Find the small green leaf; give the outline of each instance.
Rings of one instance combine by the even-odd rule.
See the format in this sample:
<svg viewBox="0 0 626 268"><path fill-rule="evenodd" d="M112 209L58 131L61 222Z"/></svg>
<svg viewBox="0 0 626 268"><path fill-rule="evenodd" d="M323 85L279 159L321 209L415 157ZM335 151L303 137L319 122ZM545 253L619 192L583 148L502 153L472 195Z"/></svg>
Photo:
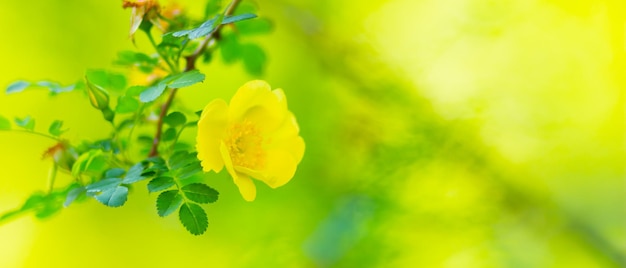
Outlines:
<svg viewBox="0 0 626 268"><path fill-rule="evenodd" d="M226 24L233 23L241 21L250 19L255 18L258 16L256 15L251 13L248 13L244 14L237 15L231 16L225 16L221 24Z"/></svg>
<svg viewBox="0 0 626 268"><path fill-rule="evenodd" d="M119 96L118 101L116 108L115 107L115 112L119 114L130 113L136 112L138 110L139 106L139 101L132 97L127 95L123 96Z"/></svg>
<svg viewBox="0 0 626 268"><path fill-rule="evenodd" d="M96 199L103 204L110 207L118 207L123 205L127 200L128 192L128 188L124 186L116 186L118 187L108 189L95 196Z"/></svg>
<svg viewBox="0 0 626 268"><path fill-rule="evenodd" d="M141 175L144 169L143 170L143 166L140 162L131 167L126 174L125 179L121 182L124 184L129 184L137 182L147 178L142 176Z"/></svg>
<svg viewBox="0 0 626 268"><path fill-rule="evenodd" d="M254 20L243 21L237 24L237 29L239 33L243 35L247 35L266 34L271 32L273 28L272 22L267 19L262 18Z"/></svg>
<svg viewBox="0 0 626 268"><path fill-rule="evenodd" d="M82 186L80 186L70 190L67 195L64 203L64 207L68 207L79 195L84 193L86 192L86 188Z"/></svg>
<svg viewBox="0 0 626 268"><path fill-rule="evenodd" d="M163 192L158 196L156 204L157 204L157 211L159 216L164 217L176 211L183 201L182 195L180 195L178 190L172 190Z"/></svg>
<svg viewBox="0 0 626 268"><path fill-rule="evenodd" d="M16 125L30 131L33 131L35 126L35 120L30 117L31 116L26 116L26 117L22 119L18 118L15 118L15 121Z"/></svg>
<svg viewBox="0 0 626 268"><path fill-rule="evenodd" d="M192 201L203 204L210 203L217 201L219 193L214 189L202 183L192 183L181 188L182 191L187 198Z"/></svg>
<svg viewBox="0 0 626 268"><path fill-rule="evenodd" d="M0 130L7 130L11 129L11 125L10 121L6 118L0 115Z"/></svg>
<svg viewBox="0 0 626 268"><path fill-rule="evenodd" d="M23 81L18 81L14 82L8 86L6 90L6 94L17 93L23 91L23 90L31 85L29 82Z"/></svg>
<svg viewBox="0 0 626 268"><path fill-rule="evenodd" d="M240 45L235 35L230 34L223 35L221 40L218 44L220 49L220 53L224 62L224 63L228 64L236 62L241 56Z"/></svg>
<svg viewBox="0 0 626 268"><path fill-rule="evenodd" d="M174 79L167 83L167 87L172 88L176 88L187 87L200 82L204 81L205 77L205 75L201 73L197 70L194 70L190 71L178 74L172 78Z"/></svg>
<svg viewBox="0 0 626 268"><path fill-rule="evenodd" d="M120 178L124 175L126 171L124 169L120 168L111 168L105 172L105 178Z"/></svg>
<svg viewBox="0 0 626 268"><path fill-rule="evenodd" d="M94 85L100 88L105 90L118 91L124 90L126 86L126 77L122 74L111 72L104 70L87 70L86 75L87 80Z"/></svg>
<svg viewBox="0 0 626 268"><path fill-rule="evenodd" d="M56 121L53 121L49 128L48 132L53 136L57 137L61 135L62 133L66 131L67 130L61 130L62 124L63 126L63 121L58 120L54 120Z"/></svg>
<svg viewBox="0 0 626 268"><path fill-rule="evenodd" d="M126 91L126 95L124 96L135 97L139 97L142 92L146 90L147 87L143 86L130 86Z"/></svg>
<svg viewBox="0 0 626 268"><path fill-rule="evenodd" d="M142 92L141 91L140 98L141 102L147 103L155 100L162 95L166 87L167 86L163 83L159 83L150 87L149 87Z"/></svg>
<svg viewBox="0 0 626 268"><path fill-rule="evenodd" d="M198 161L195 153L190 153L186 151L178 151L173 154L172 154L168 160L168 163L171 169L171 170L175 170L191 164Z"/></svg>
<svg viewBox="0 0 626 268"><path fill-rule="evenodd" d="M244 67L248 73L255 76L259 76L263 74L265 64L267 57L265 53L261 47L255 44L245 44L240 47L243 57Z"/></svg>
<svg viewBox="0 0 626 268"><path fill-rule="evenodd" d="M183 225L190 233L194 235L198 235L203 234L206 230L208 226L208 219L206 214L204 210L199 205L192 203L184 203L181 207L179 211L179 220Z"/></svg>
<svg viewBox="0 0 626 268"><path fill-rule="evenodd" d="M204 17L205 19L215 14L220 11L221 7L221 1L219 0L210 0L206 2Z"/></svg>
<svg viewBox="0 0 626 268"><path fill-rule="evenodd" d="M196 160L189 165L186 166L178 170L177 175L178 179L185 179L190 177L202 171L202 167L199 161Z"/></svg>
<svg viewBox="0 0 626 268"><path fill-rule="evenodd" d="M87 192L91 193L98 192L104 192L117 187L122 183L122 179L120 178L108 178L101 180L92 184L88 185L85 187L87 191Z"/></svg>
<svg viewBox="0 0 626 268"><path fill-rule="evenodd" d="M164 123L169 125L172 127L177 127L186 123L186 116L180 112L173 112L169 114L163 119Z"/></svg>
<svg viewBox="0 0 626 268"><path fill-rule="evenodd" d="M149 193L161 191L169 188L175 185L173 178L164 176L160 177L158 177L153 179L149 182L147 186Z"/></svg>
<svg viewBox="0 0 626 268"><path fill-rule="evenodd" d="M176 129L172 128L168 128L162 135L161 139L165 142L171 141L176 139L177 133Z"/></svg>

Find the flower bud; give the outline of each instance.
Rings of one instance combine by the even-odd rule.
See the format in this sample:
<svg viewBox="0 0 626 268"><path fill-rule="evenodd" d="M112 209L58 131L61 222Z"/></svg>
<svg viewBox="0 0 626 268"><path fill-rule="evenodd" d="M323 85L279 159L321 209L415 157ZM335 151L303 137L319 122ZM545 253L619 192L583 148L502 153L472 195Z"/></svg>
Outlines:
<svg viewBox="0 0 626 268"><path fill-rule="evenodd" d="M104 109L108 108L109 101L109 97L107 91L102 88L101 87L91 83L88 79L89 78L85 77L86 84L89 97L92 106L99 110L104 110Z"/></svg>

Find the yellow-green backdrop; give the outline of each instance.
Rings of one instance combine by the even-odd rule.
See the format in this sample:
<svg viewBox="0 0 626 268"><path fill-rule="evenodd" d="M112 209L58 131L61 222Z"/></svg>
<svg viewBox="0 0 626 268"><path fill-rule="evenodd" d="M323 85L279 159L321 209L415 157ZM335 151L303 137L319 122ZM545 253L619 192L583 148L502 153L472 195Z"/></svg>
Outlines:
<svg viewBox="0 0 626 268"><path fill-rule="evenodd" d="M155 196L137 187L124 207L111 209L92 200L69 207L47 221L37 221L31 214L0 226L0 267L530 267L620 267L626 250L625 119L625 7L622 1L509 0L499 1L466 0L312 1L257 1L260 15L272 19L275 27L271 34L250 39L266 49L269 60L265 76L253 77L244 73L240 65L224 65L218 57L200 68L207 76L205 83L181 91L180 99L186 106L199 109L215 97L228 98L246 80L261 78L286 91L290 108L296 115L308 148L294 180L275 191L261 185L256 202L244 202L226 174L208 174L206 182L221 191L220 201L207 207L210 224L204 236L192 237L179 224L175 216L160 219L154 209ZM50 79L66 84L76 82L89 68L110 68L118 50L135 49L127 36L129 11L121 9L121 1L8 1L0 3L1 86L19 79L33 80ZM84 96L77 92L50 97L42 90L30 90L14 95L0 94L0 114L9 118L31 115L42 132L53 119L64 119L69 140L106 138L110 130ZM53 144L39 137L0 131L0 212L16 208L33 192L45 189L49 163L41 159L42 152ZM191 14L202 14L202 1L179 1ZM137 45L142 51L152 52L143 37L138 37Z"/></svg>

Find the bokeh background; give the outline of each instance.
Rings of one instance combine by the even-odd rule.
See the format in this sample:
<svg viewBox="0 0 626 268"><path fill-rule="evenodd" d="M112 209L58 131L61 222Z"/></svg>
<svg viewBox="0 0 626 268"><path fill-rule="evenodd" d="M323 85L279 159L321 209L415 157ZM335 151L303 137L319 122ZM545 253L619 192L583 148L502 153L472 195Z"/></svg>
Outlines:
<svg viewBox="0 0 626 268"><path fill-rule="evenodd" d="M244 202L226 173L206 175L206 182L221 191L219 202L207 206L210 224L204 236L194 237L183 230L175 216L159 218L153 205L156 197L137 187L124 207L111 209L92 200L74 205L46 221L37 221L31 214L0 225L0 267L183 267L189 265L208 267L622 267L626 264L625 99L625 6L622 0L571 1L561 0L393 0L383 1L321 0L258 1L259 14L274 21L273 33L247 39L265 48L269 61L264 77L253 77L244 72L241 64L225 65L218 57L200 69L208 76L204 84L180 91L179 102L198 110L215 97L229 98L238 86L251 79L262 78L286 91L290 108L296 115L308 148L294 180L275 191L260 183L256 202ZM2 56L0 83L3 87L16 80L50 79L66 84L76 82L88 68L110 68L118 50L135 49L127 36L130 11L121 9L121 1L8 1L0 2L0 52ZM70 140L106 138L110 130L82 93L75 92L50 98L44 90L31 90L15 95L0 94L0 114L8 118L32 115L37 121L37 129L43 132L53 119L64 119ZM49 163L40 159L42 153L52 142L35 136L0 131L0 212L18 207L32 192L45 189ZM203 1L180 1L191 14L203 14ZM152 52L143 37L137 37L139 50Z"/></svg>

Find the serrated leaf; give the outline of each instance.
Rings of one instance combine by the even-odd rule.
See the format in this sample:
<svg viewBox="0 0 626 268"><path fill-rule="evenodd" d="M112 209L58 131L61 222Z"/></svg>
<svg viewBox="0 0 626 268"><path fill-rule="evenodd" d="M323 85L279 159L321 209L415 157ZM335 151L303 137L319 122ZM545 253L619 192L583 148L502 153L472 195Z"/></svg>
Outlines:
<svg viewBox="0 0 626 268"><path fill-rule="evenodd" d="M185 196L190 200L199 203L203 204L210 203L217 201L219 193L214 189L202 183L192 183L181 188Z"/></svg>
<svg viewBox="0 0 626 268"><path fill-rule="evenodd" d="M122 183L122 179L120 178L107 178L102 180L101 180L92 184L88 185L85 187L88 193L89 192L104 192L111 189L114 189Z"/></svg>
<svg viewBox="0 0 626 268"><path fill-rule="evenodd" d="M202 167L199 161L196 160L196 161L182 168L177 171L177 178L181 179L185 179L190 177L202 171Z"/></svg>
<svg viewBox="0 0 626 268"><path fill-rule="evenodd" d="M158 177L153 179L149 182L147 186L148 190L150 193L165 190L175 185L173 178L165 176L161 176L163 177Z"/></svg>
<svg viewBox="0 0 626 268"><path fill-rule="evenodd" d="M163 119L164 123L169 125L172 127L177 127L186 123L186 116L180 112L173 112L169 114Z"/></svg>
<svg viewBox="0 0 626 268"><path fill-rule="evenodd" d="M106 190L95 196L96 199L103 204L110 207L118 207L123 205L127 200L128 192L128 188L124 186L117 186L117 187Z"/></svg>
<svg viewBox="0 0 626 268"><path fill-rule="evenodd" d="M177 75L169 82L167 83L167 87L172 88L178 88L187 87L200 82L204 81L205 77L205 75L201 73L197 70L193 70L191 71L185 72Z"/></svg>
<svg viewBox="0 0 626 268"><path fill-rule="evenodd" d="M6 90L6 94L17 93L23 91L23 90L31 85L29 82L23 81L20 80L12 83L8 86Z"/></svg>
<svg viewBox="0 0 626 268"><path fill-rule="evenodd" d="M49 128L48 132L53 136L57 137L62 134L66 130L61 130L62 124L63 126L63 121L58 120L54 120L56 121L53 121Z"/></svg>
<svg viewBox="0 0 626 268"><path fill-rule="evenodd" d="M16 125L32 132L35 126L35 120L30 117L31 116L26 116L26 117L22 119L20 118L15 118L15 121Z"/></svg>
<svg viewBox="0 0 626 268"><path fill-rule="evenodd" d="M158 196L157 201L157 211L159 216L164 217L169 215L177 210L183 201L183 197L180 194L178 190L172 190L163 192Z"/></svg>
<svg viewBox="0 0 626 268"><path fill-rule="evenodd" d="M195 235L199 235L204 233L208 227L208 219L204 209L198 205L193 203L184 203L181 207L179 211L179 220L183 225L191 234Z"/></svg>
<svg viewBox="0 0 626 268"><path fill-rule="evenodd" d="M195 153L190 153L186 151L178 151L173 154L172 154L168 160L168 164L171 170L175 170L191 164L194 162L198 161Z"/></svg>
<svg viewBox="0 0 626 268"><path fill-rule="evenodd" d="M143 170L143 166L140 162L131 167L126 174L126 175L122 183L127 184L135 183L144 179L146 179L146 177L141 176L142 173L144 169Z"/></svg>
<svg viewBox="0 0 626 268"><path fill-rule="evenodd" d="M11 125L10 121L6 118L0 115L0 130L9 130L11 129Z"/></svg>
<svg viewBox="0 0 626 268"><path fill-rule="evenodd" d="M86 192L86 188L82 186L71 189L69 192L68 192L64 203L64 207L68 207L79 195Z"/></svg>
<svg viewBox="0 0 626 268"><path fill-rule="evenodd" d="M167 86L163 83L159 83L150 87L149 87L142 92L141 91L140 97L140 101L145 103L150 102L155 100L162 95L166 87Z"/></svg>
<svg viewBox="0 0 626 268"><path fill-rule="evenodd" d="M119 96L118 101L116 108L115 107L115 112L119 114L130 113L136 112L138 110L139 106L139 101L132 97L127 95L123 96Z"/></svg>

